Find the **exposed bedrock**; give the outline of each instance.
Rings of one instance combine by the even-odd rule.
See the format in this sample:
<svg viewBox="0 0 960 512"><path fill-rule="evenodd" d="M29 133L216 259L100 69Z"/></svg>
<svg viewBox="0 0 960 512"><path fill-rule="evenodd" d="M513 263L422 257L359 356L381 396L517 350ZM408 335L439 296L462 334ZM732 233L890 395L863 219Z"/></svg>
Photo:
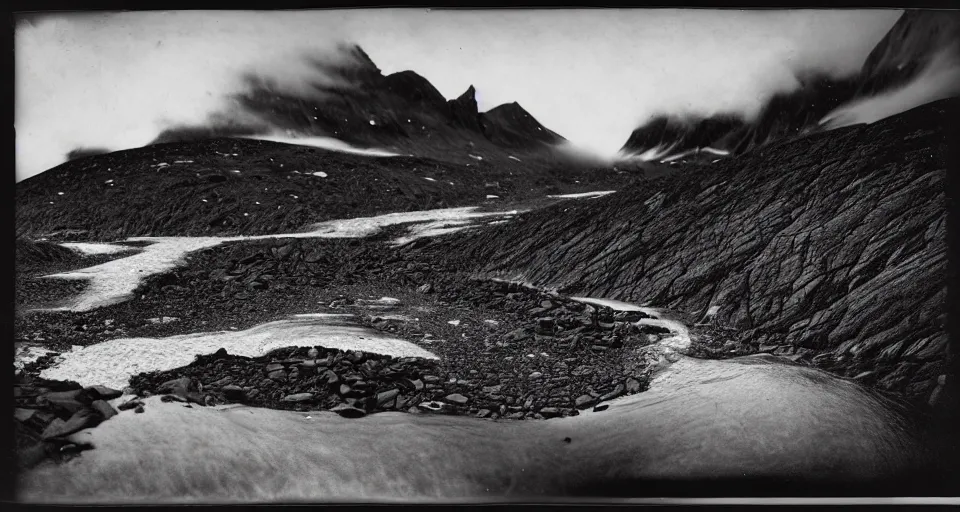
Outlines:
<svg viewBox="0 0 960 512"><path fill-rule="evenodd" d="M957 99L930 104L871 125L860 125L782 143L709 167L693 167L654 182L638 182L618 193L594 200L563 204L522 215L515 222L461 238L460 256L487 262L485 272L519 278L539 286L556 286L563 293L611 298L683 311L693 319L736 328L755 344L801 355L802 359L879 388L929 400L945 372L946 227L945 188L947 150L946 121L959 115Z"/></svg>

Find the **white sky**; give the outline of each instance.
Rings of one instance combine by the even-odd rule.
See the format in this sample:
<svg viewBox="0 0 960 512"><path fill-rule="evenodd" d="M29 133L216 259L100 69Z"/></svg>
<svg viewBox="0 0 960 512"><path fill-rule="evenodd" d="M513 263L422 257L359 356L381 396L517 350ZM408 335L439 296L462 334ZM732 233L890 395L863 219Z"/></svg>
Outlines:
<svg viewBox="0 0 960 512"><path fill-rule="evenodd" d="M793 87L793 68L812 67L837 73L853 73L900 15L901 10L850 10L738 11L661 9L434 11L419 9L357 9L301 11L171 11L47 16L18 23L15 39L16 148L18 181L63 162L68 151L81 146L117 150L145 145L169 124L201 122L239 87L238 73L248 68L294 80L305 71L296 55L304 49L323 51L341 39L360 44L385 74L410 69L429 79L446 98L457 97L473 83L481 111L515 100L546 126L586 149L605 154L615 154L638 124L657 112L739 110L751 115L772 92Z"/></svg>

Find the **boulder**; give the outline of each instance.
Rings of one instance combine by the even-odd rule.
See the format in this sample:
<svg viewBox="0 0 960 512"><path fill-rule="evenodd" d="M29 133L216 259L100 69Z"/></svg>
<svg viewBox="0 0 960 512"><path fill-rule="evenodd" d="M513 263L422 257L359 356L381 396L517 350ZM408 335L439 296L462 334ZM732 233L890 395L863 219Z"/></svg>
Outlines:
<svg viewBox="0 0 960 512"><path fill-rule="evenodd" d="M91 386L84 389L93 396L102 400L111 400L122 396L122 391L98 385L96 386Z"/></svg>
<svg viewBox="0 0 960 512"><path fill-rule="evenodd" d="M169 394L179 396L185 399L191 386L191 379L188 377L182 377L177 379L172 380L162 383L157 389L157 394Z"/></svg>
<svg viewBox="0 0 960 512"><path fill-rule="evenodd" d="M108 419L118 414L117 410L114 409L110 404L103 400L95 400L90 406L97 411L102 415L104 420Z"/></svg>
<svg viewBox="0 0 960 512"><path fill-rule="evenodd" d="M596 399L588 394L584 394L575 399L575 405L577 409L584 409L590 407L596 403Z"/></svg>
<svg viewBox="0 0 960 512"><path fill-rule="evenodd" d="M446 396L445 400L456 405L460 405L461 406L466 404L469 400L468 398L458 393L454 393Z"/></svg>
<svg viewBox="0 0 960 512"><path fill-rule="evenodd" d="M59 422L56 420L46 429L42 435L43 440L63 437L78 432L83 429L97 426L104 419L101 413L92 408L85 408L78 411L65 422Z"/></svg>
<svg viewBox="0 0 960 512"><path fill-rule="evenodd" d="M240 401L244 399L245 394L243 389L236 385L230 384L223 387L222 390L225 398L232 401Z"/></svg>

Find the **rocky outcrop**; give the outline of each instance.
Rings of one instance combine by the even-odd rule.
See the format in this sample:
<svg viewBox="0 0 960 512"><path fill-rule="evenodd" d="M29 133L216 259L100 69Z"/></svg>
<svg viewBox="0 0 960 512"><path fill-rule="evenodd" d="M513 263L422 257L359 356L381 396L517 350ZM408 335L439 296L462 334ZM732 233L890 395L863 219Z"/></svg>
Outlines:
<svg viewBox="0 0 960 512"><path fill-rule="evenodd" d="M575 205L565 204L523 215L515 222L468 236L457 249L462 258L488 262L485 271L521 278L536 285L557 286L561 292L612 298L685 311L694 320L735 327L756 343L806 351L801 359L888 390L897 390L926 400L942 373L946 339L944 315L946 257L944 187L946 172L946 122L960 113L956 98L928 105L871 125L847 128L772 145L714 166L695 166L655 182L640 182L619 193Z"/></svg>

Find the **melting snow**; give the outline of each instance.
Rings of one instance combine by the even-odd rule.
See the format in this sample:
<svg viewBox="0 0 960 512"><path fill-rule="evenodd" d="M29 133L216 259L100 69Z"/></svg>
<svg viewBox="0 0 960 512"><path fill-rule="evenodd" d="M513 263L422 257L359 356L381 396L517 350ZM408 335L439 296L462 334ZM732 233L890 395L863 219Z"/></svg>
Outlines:
<svg viewBox="0 0 960 512"><path fill-rule="evenodd" d="M485 217L507 217L517 214L517 210L505 212L476 212L476 207L455 208L393 213L379 216L326 221L310 226L306 232L268 235L225 237L132 237L125 240L151 242L139 253L102 264L74 271L44 276L51 278L90 280L90 284L70 306L59 308L55 310L85 311L124 301L130 297L143 278L170 270L182 263L185 255L191 252L219 245L226 242L280 238L361 238L375 234L385 227L400 224L413 224L408 235L394 240L394 245L401 245L422 237L440 235L467 228L473 220Z"/></svg>
<svg viewBox="0 0 960 512"><path fill-rule="evenodd" d="M78 251L86 255L93 255L112 254L130 250L130 247L116 245L105 243L66 242L59 245Z"/></svg>
<svg viewBox="0 0 960 512"><path fill-rule="evenodd" d="M15 349L15 355L14 366L18 369L22 369L27 364L34 362L41 357L54 352L38 346L28 345L18 345Z"/></svg>
<svg viewBox="0 0 960 512"><path fill-rule="evenodd" d="M423 179L433 182L437 181L434 178L426 177Z"/></svg>
<svg viewBox="0 0 960 512"><path fill-rule="evenodd" d="M397 154L378 149L372 148L367 149L354 147L343 141L334 138L326 137L295 137L273 133L275 134L264 135L246 138L257 140L264 140L282 143L314 147L329 150L376 157L387 157L398 156Z"/></svg>
<svg viewBox="0 0 960 512"><path fill-rule="evenodd" d="M599 191L579 193L568 194L554 195L549 195L546 197L553 198L576 198L595 197L599 197L617 192L614 190L609 191Z"/></svg>
<svg viewBox="0 0 960 512"><path fill-rule="evenodd" d="M641 319L635 324L640 325L650 325L669 329L674 335L660 340L659 344L672 349L682 350L690 345L689 329L681 322L666 318L667 314L664 310L657 308L644 307L629 303L615 300L580 297L569 297L573 300L590 304L606 306L617 311L638 311L654 317Z"/></svg>
<svg viewBox="0 0 960 512"><path fill-rule="evenodd" d="M197 354L211 354L224 347L230 354L256 358L278 348L293 346L318 346L345 350L349 349L401 357L417 357L437 359L435 355L405 340L386 336L378 331L357 326L350 322L351 315L334 315L314 314L296 316L292 318L262 324L246 330L198 333L159 338L121 338L82 348L63 354L63 361L41 372L41 376L48 379L73 380L85 386L98 384L119 389L127 386L131 376L144 372L169 370L189 365Z"/></svg>
<svg viewBox="0 0 960 512"><path fill-rule="evenodd" d="M499 196L495 195L486 195L486 199L492 199L499 198Z"/></svg>
<svg viewBox="0 0 960 512"><path fill-rule="evenodd" d="M326 178L328 176L327 173L318 171L311 174L314 176L317 176L322 178Z"/></svg>
<svg viewBox="0 0 960 512"><path fill-rule="evenodd" d="M520 159L516 157L511 155L512 156L508 156L508 158L512 159L519 162L521 161Z"/></svg>

